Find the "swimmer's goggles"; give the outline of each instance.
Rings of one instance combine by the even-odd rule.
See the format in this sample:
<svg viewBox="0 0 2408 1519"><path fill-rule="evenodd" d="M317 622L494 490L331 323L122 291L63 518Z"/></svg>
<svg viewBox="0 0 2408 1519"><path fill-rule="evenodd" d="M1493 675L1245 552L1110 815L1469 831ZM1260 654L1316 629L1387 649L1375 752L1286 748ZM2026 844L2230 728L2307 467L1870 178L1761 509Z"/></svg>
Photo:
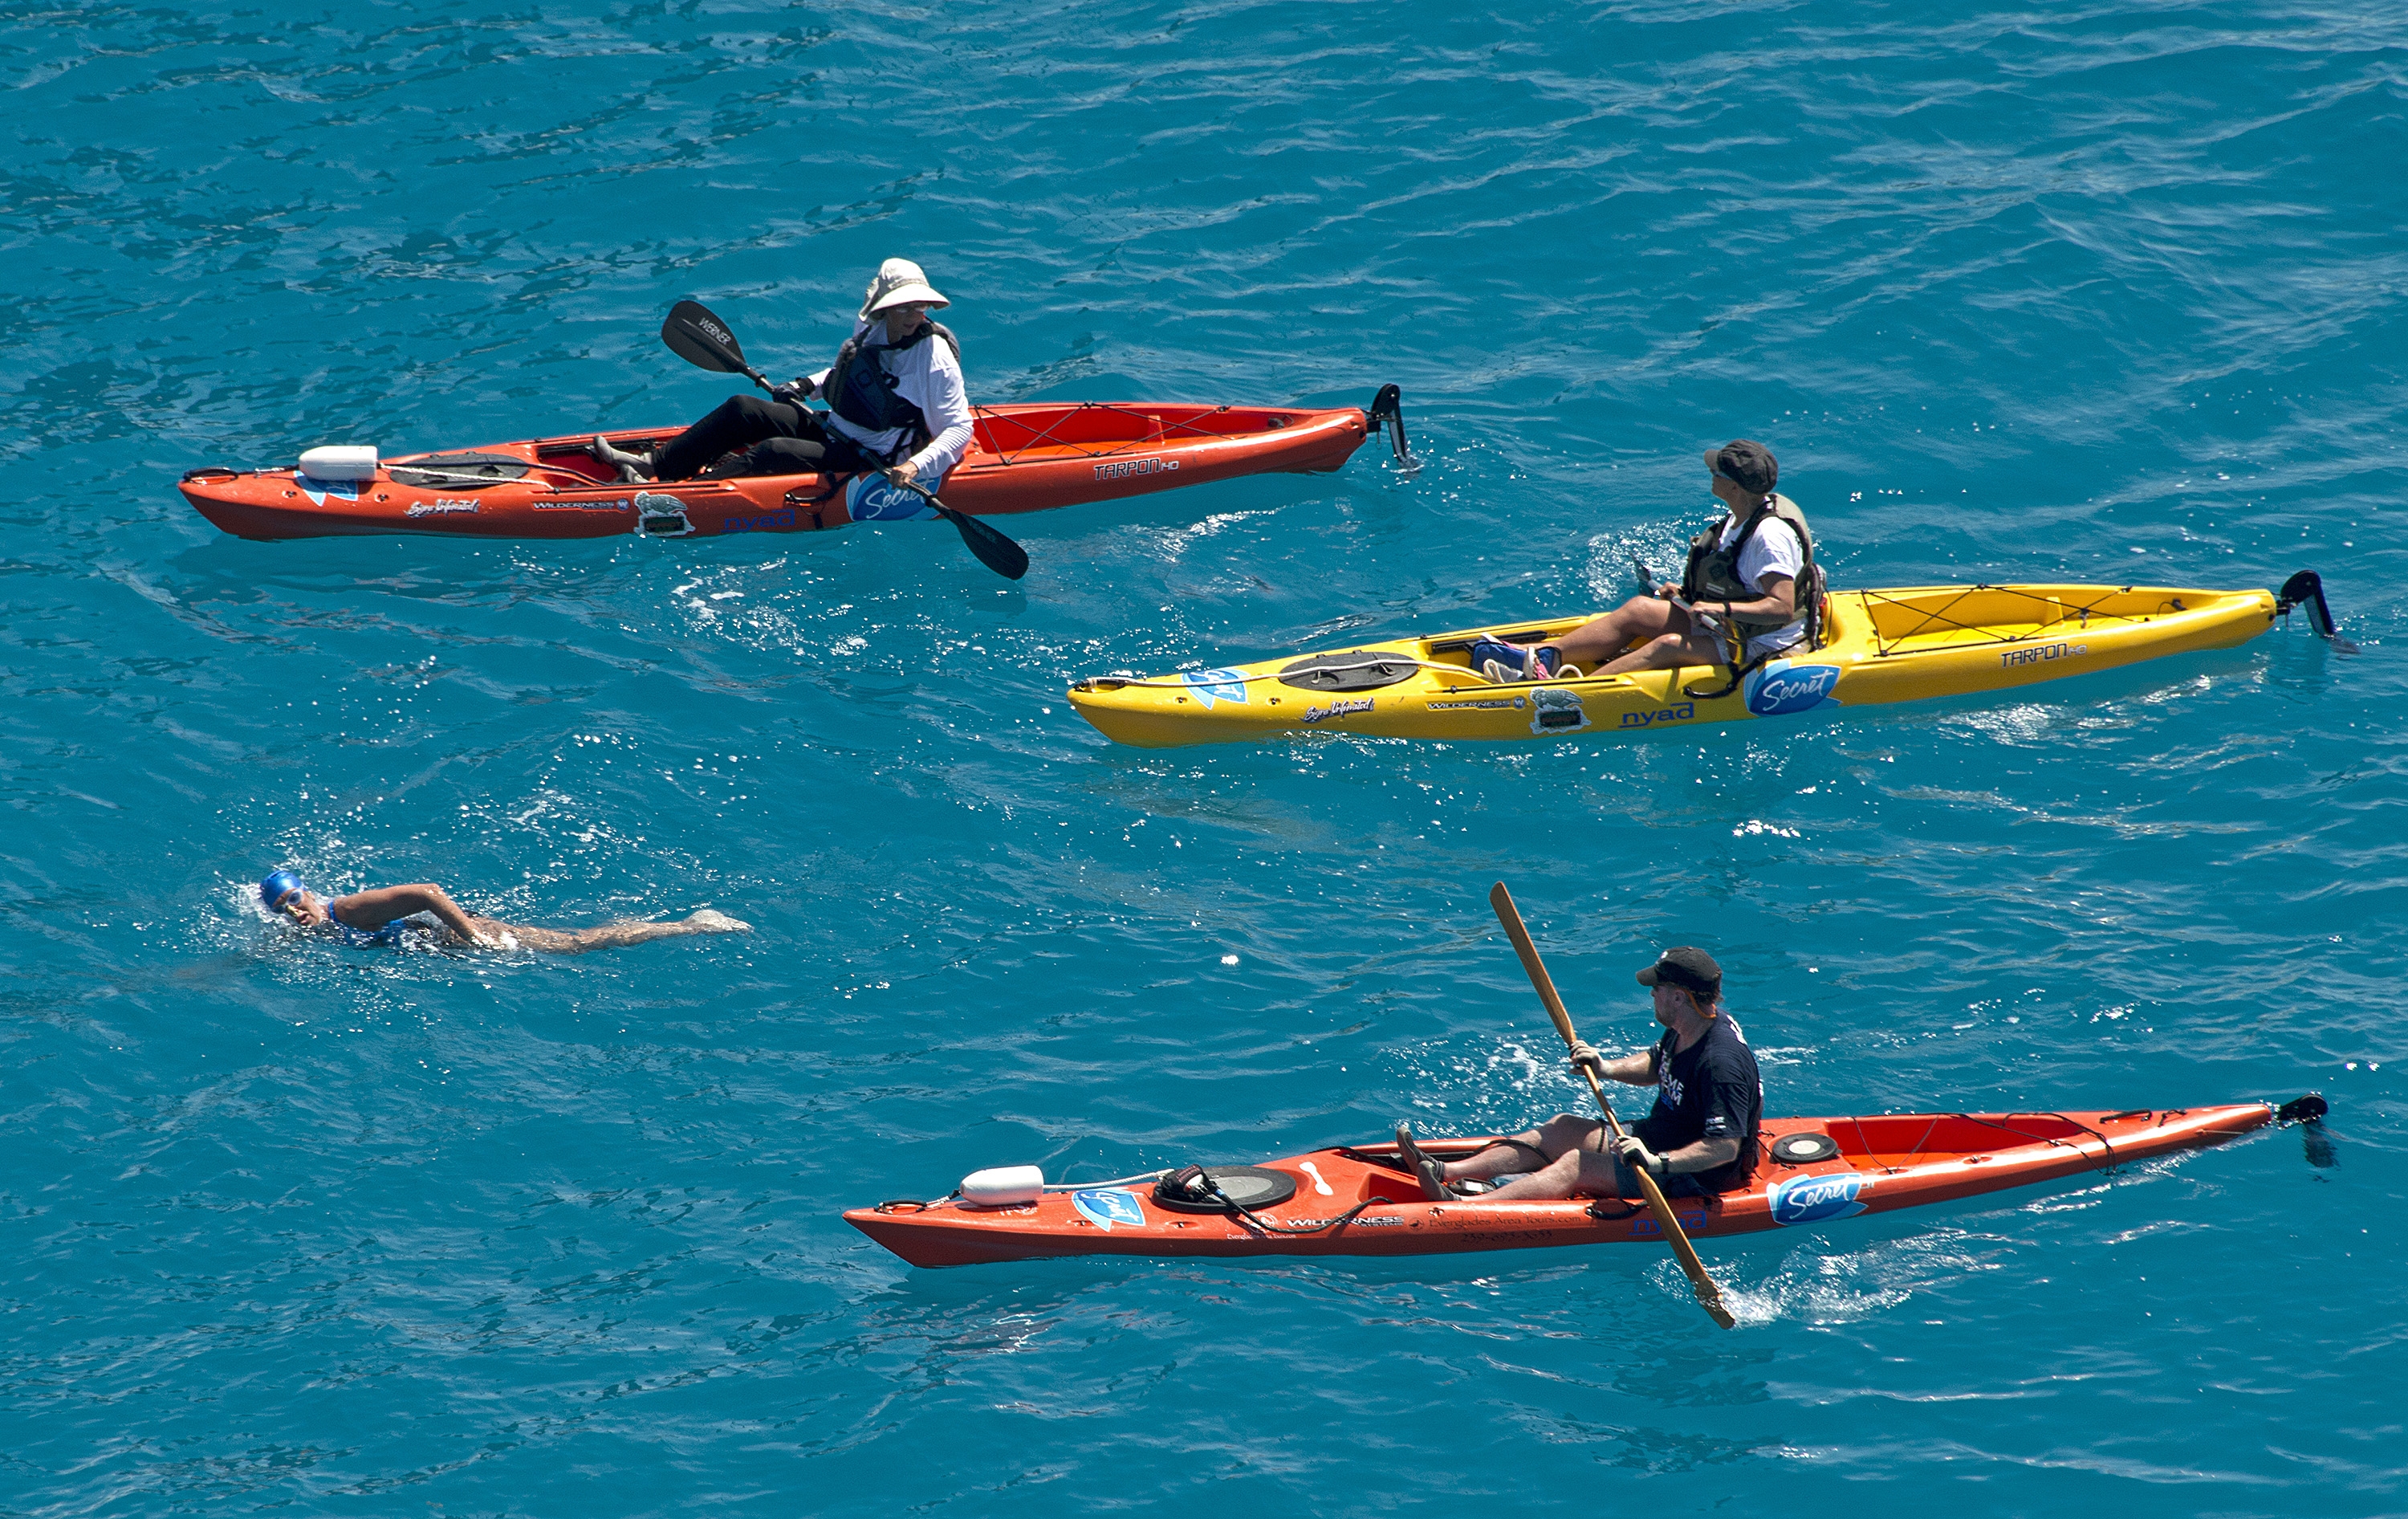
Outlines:
<svg viewBox="0 0 2408 1519"><path fill-rule="evenodd" d="M288 902L301 894L305 887L298 874L289 869L280 869L265 877L259 884L259 893L262 900L271 911L281 912Z"/></svg>

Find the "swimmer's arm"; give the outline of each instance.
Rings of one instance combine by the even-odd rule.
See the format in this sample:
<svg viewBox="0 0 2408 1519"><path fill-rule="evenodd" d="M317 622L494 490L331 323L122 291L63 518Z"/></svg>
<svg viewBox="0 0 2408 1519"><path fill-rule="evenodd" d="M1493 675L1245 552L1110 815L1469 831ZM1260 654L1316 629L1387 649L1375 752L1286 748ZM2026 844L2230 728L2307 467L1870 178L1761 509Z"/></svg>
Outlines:
<svg viewBox="0 0 2408 1519"><path fill-rule="evenodd" d="M439 884L421 883L373 889L341 897L329 904L329 910L339 919L357 927L372 930L394 920L423 912L436 916L450 930L470 943L489 946L490 942Z"/></svg>

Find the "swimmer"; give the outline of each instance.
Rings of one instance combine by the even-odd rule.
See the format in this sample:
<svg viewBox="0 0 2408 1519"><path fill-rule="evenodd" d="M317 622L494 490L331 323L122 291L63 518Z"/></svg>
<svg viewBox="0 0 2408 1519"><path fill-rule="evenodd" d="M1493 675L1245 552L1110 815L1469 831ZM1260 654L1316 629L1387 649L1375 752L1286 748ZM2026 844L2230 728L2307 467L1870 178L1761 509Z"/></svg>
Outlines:
<svg viewBox="0 0 2408 1519"><path fill-rule="evenodd" d="M261 881L258 893L268 909L302 927L329 930L355 948L398 945L402 929L417 915L431 915L439 924L440 941L490 949L575 953L693 934L750 932L751 924L708 909L671 922L622 921L582 930L560 930L509 924L464 911L441 886L425 883L378 888L324 899L307 890L296 872L280 868Z"/></svg>

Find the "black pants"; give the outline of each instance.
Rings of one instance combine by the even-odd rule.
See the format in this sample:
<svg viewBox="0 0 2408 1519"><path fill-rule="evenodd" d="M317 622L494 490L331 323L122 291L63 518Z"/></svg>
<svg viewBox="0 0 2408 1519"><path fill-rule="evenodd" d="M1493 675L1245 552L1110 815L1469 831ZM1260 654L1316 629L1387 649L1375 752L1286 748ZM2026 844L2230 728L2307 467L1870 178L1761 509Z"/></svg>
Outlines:
<svg viewBox="0 0 2408 1519"><path fill-rule="evenodd" d="M818 412L755 395L734 396L660 449L654 457L656 480L666 482L707 475L712 478L807 473L858 473L884 467L847 437L825 427ZM718 462L732 452L739 455L723 466Z"/></svg>

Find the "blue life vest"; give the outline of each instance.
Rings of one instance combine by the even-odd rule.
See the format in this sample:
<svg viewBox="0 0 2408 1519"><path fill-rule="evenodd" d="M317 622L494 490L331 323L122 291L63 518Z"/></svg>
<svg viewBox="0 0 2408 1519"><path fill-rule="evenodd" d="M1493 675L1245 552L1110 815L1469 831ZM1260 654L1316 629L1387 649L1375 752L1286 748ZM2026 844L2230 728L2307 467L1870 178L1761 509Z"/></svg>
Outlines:
<svg viewBox="0 0 2408 1519"><path fill-rule="evenodd" d="M880 355L906 351L935 336L943 337L959 360L959 340L940 323L930 321L921 332L900 344L865 342L862 334L845 341L821 390L836 415L867 432L905 429L907 450L923 446L934 434L922 409L897 391L897 378L887 370Z"/></svg>

